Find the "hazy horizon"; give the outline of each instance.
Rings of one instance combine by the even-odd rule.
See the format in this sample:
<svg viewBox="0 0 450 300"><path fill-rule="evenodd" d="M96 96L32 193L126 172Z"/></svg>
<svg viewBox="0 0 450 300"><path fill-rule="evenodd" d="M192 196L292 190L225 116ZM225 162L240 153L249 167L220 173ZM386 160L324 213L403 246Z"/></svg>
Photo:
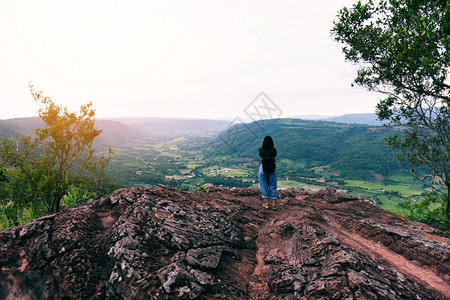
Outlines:
<svg viewBox="0 0 450 300"><path fill-rule="evenodd" d="M339 44L333 41L330 31L339 9L354 4L355 0L330 0L305 4L291 0L282 4L269 1L191 1L166 1L161 3L106 1L28 1L0 2L0 24L4 47L0 49L0 95L0 119L37 116L37 106L33 101L28 88L29 81L57 103L73 111L91 100L98 118L141 117L224 119L245 118L248 107L262 91L277 105L281 117L316 115L333 117L351 113L374 113L376 104L383 96L357 88L351 88L351 83L356 75L356 68L345 61Z"/></svg>
<svg viewBox="0 0 450 300"><path fill-rule="evenodd" d="M148 119L175 120L204 120L233 122L236 121L236 117L234 118L213 118L191 117L163 117L159 116L153 117L152 116L146 117L133 117L122 116L118 117L96 117L97 120L118 120L116 121L125 120L144 120ZM325 121L329 119L346 116L372 115L376 118L376 113L351 113L353 114L330 115L315 115L311 114L307 115L281 116L278 118L288 118L308 120L321 120ZM0 117L0 121L4 121L17 119L36 118L40 117L36 115L34 116L17 117L2 119ZM261 120L263 119L252 119L248 117L239 117L238 124L240 120L241 121L248 123L255 121Z"/></svg>

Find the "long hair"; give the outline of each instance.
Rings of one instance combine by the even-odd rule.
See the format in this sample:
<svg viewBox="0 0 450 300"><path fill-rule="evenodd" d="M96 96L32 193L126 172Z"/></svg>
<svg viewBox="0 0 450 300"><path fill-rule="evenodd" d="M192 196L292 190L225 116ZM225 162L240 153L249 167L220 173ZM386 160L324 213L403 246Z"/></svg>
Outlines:
<svg viewBox="0 0 450 300"><path fill-rule="evenodd" d="M271 136L265 136L262 142L261 147L267 149L275 148L275 145Z"/></svg>

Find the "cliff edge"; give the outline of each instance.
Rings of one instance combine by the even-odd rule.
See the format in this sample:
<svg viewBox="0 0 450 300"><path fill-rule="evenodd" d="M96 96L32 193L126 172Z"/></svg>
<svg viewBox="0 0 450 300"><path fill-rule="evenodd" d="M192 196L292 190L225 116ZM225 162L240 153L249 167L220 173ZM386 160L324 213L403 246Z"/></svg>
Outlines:
<svg viewBox="0 0 450 300"><path fill-rule="evenodd" d="M312 194L296 188L279 191L279 211L263 209L258 189L226 188L210 187L209 192L183 192L160 185L147 188L121 189L99 200L88 200L60 213L44 217L0 233L0 299L344 299L450 299L450 239L437 233L430 227L381 210L372 200L326 188Z"/></svg>

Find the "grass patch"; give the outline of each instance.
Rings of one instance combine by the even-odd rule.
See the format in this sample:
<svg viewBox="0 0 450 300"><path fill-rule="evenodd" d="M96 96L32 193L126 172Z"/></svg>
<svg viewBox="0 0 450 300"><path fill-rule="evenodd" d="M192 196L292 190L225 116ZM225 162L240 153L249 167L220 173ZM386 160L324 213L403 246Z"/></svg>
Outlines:
<svg viewBox="0 0 450 300"><path fill-rule="evenodd" d="M192 170L193 169L195 169L197 167L202 166L202 164L189 163L185 165L187 166L186 167Z"/></svg>
<svg viewBox="0 0 450 300"><path fill-rule="evenodd" d="M386 185L381 183L356 180L345 180L345 187L351 187L365 189L372 191L379 192L387 191L388 192L395 192L400 193L401 197L405 197L410 198L415 196L419 196L425 191L421 189L413 189L410 185L402 184L392 184Z"/></svg>
<svg viewBox="0 0 450 300"><path fill-rule="evenodd" d="M299 187L304 189L310 191L314 192L319 190L323 188L323 186L314 185L291 180L278 180L278 188L282 188ZM258 185L259 187L259 182Z"/></svg>

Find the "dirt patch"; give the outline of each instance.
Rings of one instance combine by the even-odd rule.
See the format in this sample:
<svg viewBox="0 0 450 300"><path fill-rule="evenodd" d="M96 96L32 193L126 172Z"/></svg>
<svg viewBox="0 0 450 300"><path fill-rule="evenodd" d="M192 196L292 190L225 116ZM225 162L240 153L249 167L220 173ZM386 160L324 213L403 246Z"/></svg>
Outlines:
<svg viewBox="0 0 450 300"><path fill-rule="evenodd" d="M411 261L403 256L396 253L383 246L382 244L364 238L357 234L348 232L338 224L334 222L320 225L321 227L337 236L340 241L348 245L352 248L365 253L379 260L396 269L404 275L409 277L415 281L432 287L445 297L450 298L450 278L449 274L438 274L431 268L423 267L415 261Z"/></svg>

